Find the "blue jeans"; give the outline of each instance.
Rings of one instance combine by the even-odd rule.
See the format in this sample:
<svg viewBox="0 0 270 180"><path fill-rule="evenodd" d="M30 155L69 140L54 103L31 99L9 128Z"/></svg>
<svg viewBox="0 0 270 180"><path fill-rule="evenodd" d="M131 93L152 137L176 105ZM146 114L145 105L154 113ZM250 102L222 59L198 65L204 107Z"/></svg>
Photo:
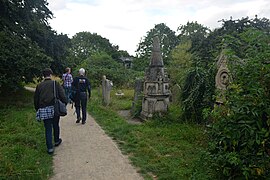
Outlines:
<svg viewBox="0 0 270 180"><path fill-rule="evenodd" d="M79 98L75 101L75 105L77 117L78 120L80 117L80 107L82 110L82 122L85 122L86 120L86 116L87 100L87 93L85 92L80 92Z"/></svg>
<svg viewBox="0 0 270 180"><path fill-rule="evenodd" d="M69 104L71 102L70 97L72 88L70 87L64 87L66 97L67 97Z"/></svg>
<svg viewBox="0 0 270 180"><path fill-rule="evenodd" d="M44 120L45 134L46 139L46 143L47 149L52 149L54 146L52 142L52 131L53 129L54 141L55 142L59 142L60 129L59 124L60 117L58 116L59 117L55 117L51 119L48 119Z"/></svg>

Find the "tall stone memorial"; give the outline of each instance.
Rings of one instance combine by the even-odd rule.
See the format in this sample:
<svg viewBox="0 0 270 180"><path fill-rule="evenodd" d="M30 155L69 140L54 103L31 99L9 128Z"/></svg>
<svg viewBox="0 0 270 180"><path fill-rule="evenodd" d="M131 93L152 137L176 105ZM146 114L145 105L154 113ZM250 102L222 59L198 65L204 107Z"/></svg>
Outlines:
<svg viewBox="0 0 270 180"><path fill-rule="evenodd" d="M143 86L143 95L142 106L141 117L145 119L146 118L150 118L152 117L154 113L159 113L166 112L168 109L170 92L169 87L169 81L167 73L165 67L164 69L164 65L161 53L160 48L159 38L156 36L153 40L152 55L150 61L149 67L146 69L145 74Z"/></svg>

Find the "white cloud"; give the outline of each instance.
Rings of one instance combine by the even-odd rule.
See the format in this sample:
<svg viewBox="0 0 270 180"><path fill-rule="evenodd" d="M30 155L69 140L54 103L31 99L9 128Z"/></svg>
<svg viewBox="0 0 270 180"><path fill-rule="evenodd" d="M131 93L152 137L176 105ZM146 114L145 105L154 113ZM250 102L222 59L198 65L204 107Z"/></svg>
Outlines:
<svg viewBox="0 0 270 180"><path fill-rule="evenodd" d="M59 33L68 34L70 38L77 33L83 31L87 31L92 33L96 33L110 40L111 44L119 45L120 49L125 50L134 55L136 48L142 37L146 35L146 32L153 28L155 24L164 23L175 31L180 24L186 24L187 21L196 21L208 27L213 28L217 27L221 24L216 21L223 19L229 19L231 15L235 19L236 19L248 16L253 18L256 13L260 17L265 17L269 18L270 14L270 2L267 0L218 0L154 0L82 0L48 0L50 9L53 13L55 18L50 21L51 26Z"/></svg>

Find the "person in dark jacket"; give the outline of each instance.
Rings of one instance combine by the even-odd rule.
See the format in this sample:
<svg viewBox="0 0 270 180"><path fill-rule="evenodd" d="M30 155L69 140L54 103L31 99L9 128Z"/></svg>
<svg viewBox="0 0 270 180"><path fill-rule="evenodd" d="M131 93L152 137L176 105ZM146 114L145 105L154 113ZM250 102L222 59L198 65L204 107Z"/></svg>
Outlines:
<svg viewBox="0 0 270 180"><path fill-rule="evenodd" d="M90 82L85 76L85 69L81 68L79 71L79 76L74 78L72 85L72 86L75 90L76 88L77 96L75 99L75 106L77 117L76 123L80 123L81 119L82 121L82 125L86 123L86 113L87 101L87 97L90 99L91 95L91 87ZM80 106L82 110L82 118L81 118L80 113ZM87 91L88 91L88 95L87 96Z"/></svg>
<svg viewBox="0 0 270 180"><path fill-rule="evenodd" d="M34 103L35 109L40 117L44 122L47 151L49 154L53 154L54 151L54 146L59 146L61 144L62 140L59 136L60 136L60 130L59 123L60 117L58 116L54 116L54 105L55 101L54 94L54 88L55 86L56 95L60 100L66 104L68 103L68 101L65 95L64 91L62 87L59 83L54 81L51 79L52 75L52 70L49 68L47 68L43 70L44 81L37 85L34 96ZM52 139L52 129L53 131L55 145L53 146Z"/></svg>

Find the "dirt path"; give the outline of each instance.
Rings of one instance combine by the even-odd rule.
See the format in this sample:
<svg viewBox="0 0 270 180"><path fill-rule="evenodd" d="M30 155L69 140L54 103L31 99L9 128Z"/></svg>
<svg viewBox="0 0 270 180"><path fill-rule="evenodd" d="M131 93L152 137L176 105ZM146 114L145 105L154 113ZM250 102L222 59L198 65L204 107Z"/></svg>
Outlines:
<svg viewBox="0 0 270 180"><path fill-rule="evenodd" d="M87 121L85 125L75 123L76 117L73 113L75 109L71 109L71 105L68 105L68 115L61 118L60 122L61 132L61 138L63 139L63 143L58 147L56 147L53 163L54 163L54 176L50 179L55 180L66 180L70 179L83 180L141 180L143 179L130 164L126 156L122 155L116 144L105 133L89 114L87 117Z"/></svg>

